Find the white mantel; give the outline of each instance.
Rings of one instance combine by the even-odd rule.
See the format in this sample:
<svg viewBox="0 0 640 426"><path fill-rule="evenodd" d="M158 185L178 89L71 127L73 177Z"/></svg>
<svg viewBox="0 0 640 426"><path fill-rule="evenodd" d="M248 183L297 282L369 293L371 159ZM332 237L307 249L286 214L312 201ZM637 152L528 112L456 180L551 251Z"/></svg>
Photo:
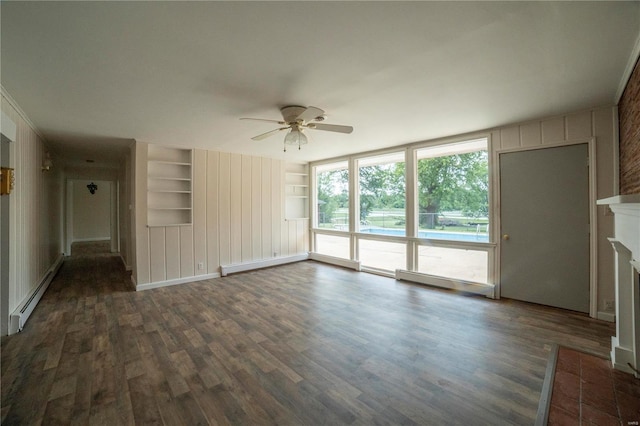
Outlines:
<svg viewBox="0 0 640 426"><path fill-rule="evenodd" d="M614 368L634 374L639 378L640 362L640 229L640 194L632 194L613 197L596 201L600 205L608 205L614 214L615 230L615 236L609 239L616 253L615 271L616 311L616 336L612 336L612 343L611 358Z"/></svg>

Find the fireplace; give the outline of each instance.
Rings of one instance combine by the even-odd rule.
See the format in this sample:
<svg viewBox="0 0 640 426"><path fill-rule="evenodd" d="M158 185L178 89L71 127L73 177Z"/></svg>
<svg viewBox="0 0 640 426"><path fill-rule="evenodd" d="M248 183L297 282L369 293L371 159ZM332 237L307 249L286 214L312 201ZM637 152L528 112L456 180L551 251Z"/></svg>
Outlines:
<svg viewBox="0 0 640 426"><path fill-rule="evenodd" d="M615 236L609 239L615 252L616 336L612 336L611 358L614 368L634 374L640 378L640 362L640 194L617 196L597 201L599 205L608 205L614 214L615 230Z"/></svg>

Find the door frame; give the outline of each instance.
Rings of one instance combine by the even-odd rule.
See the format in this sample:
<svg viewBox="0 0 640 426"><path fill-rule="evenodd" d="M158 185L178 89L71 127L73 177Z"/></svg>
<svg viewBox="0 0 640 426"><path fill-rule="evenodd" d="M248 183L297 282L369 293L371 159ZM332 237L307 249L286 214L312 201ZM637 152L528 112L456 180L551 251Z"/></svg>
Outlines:
<svg viewBox="0 0 640 426"><path fill-rule="evenodd" d="M499 149L493 152L494 168L494 179L495 199L494 212L496 212L493 239L496 243L495 266L496 279L495 284L495 290L496 298L500 299L501 279L501 248L502 244L501 233L501 217L500 158L501 154L535 150L541 149L562 147L581 144L587 144L588 149L589 209L589 296L589 315L592 319L597 317L598 294L597 283L597 242L598 238L597 229L597 207L596 203L597 197L596 160L596 142L595 137L571 140L554 143L513 148Z"/></svg>

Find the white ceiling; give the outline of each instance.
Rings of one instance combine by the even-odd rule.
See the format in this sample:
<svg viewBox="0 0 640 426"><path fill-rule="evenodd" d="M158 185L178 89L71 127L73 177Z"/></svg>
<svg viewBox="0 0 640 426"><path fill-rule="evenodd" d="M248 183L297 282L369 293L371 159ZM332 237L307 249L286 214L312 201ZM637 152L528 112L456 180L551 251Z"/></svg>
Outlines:
<svg viewBox="0 0 640 426"><path fill-rule="evenodd" d="M613 103L640 34L640 2L632 2L240 2L1 2L1 83L44 136L56 157L93 158L100 164L116 161L123 148L132 139L167 145L191 147L307 161L451 135ZM352 125L355 129L351 136L310 130L311 144L282 153L283 133L257 143L249 138L277 127L268 123L240 121L240 117L280 118L279 108L289 104L320 107L328 113L327 123Z"/></svg>

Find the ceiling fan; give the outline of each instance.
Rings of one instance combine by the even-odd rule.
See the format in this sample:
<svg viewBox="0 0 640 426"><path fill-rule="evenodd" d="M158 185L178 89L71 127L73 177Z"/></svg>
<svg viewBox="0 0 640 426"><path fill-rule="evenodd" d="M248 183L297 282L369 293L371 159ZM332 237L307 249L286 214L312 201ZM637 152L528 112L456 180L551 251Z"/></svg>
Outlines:
<svg viewBox="0 0 640 426"><path fill-rule="evenodd" d="M286 145L298 145L299 150L301 145L308 143L307 136L302 132L306 129L329 131L350 134L353 130L352 126L329 124L321 123L325 118L325 112L321 109L316 107L286 106L281 109L283 120L276 120L256 118L240 118L240 120L252 120L276 123L280 125L284 126L250 138L257 141L265 139L281 131L289 129L290 130L285 137L284 142L285 145L284 150L286 153Z"/></svg>

